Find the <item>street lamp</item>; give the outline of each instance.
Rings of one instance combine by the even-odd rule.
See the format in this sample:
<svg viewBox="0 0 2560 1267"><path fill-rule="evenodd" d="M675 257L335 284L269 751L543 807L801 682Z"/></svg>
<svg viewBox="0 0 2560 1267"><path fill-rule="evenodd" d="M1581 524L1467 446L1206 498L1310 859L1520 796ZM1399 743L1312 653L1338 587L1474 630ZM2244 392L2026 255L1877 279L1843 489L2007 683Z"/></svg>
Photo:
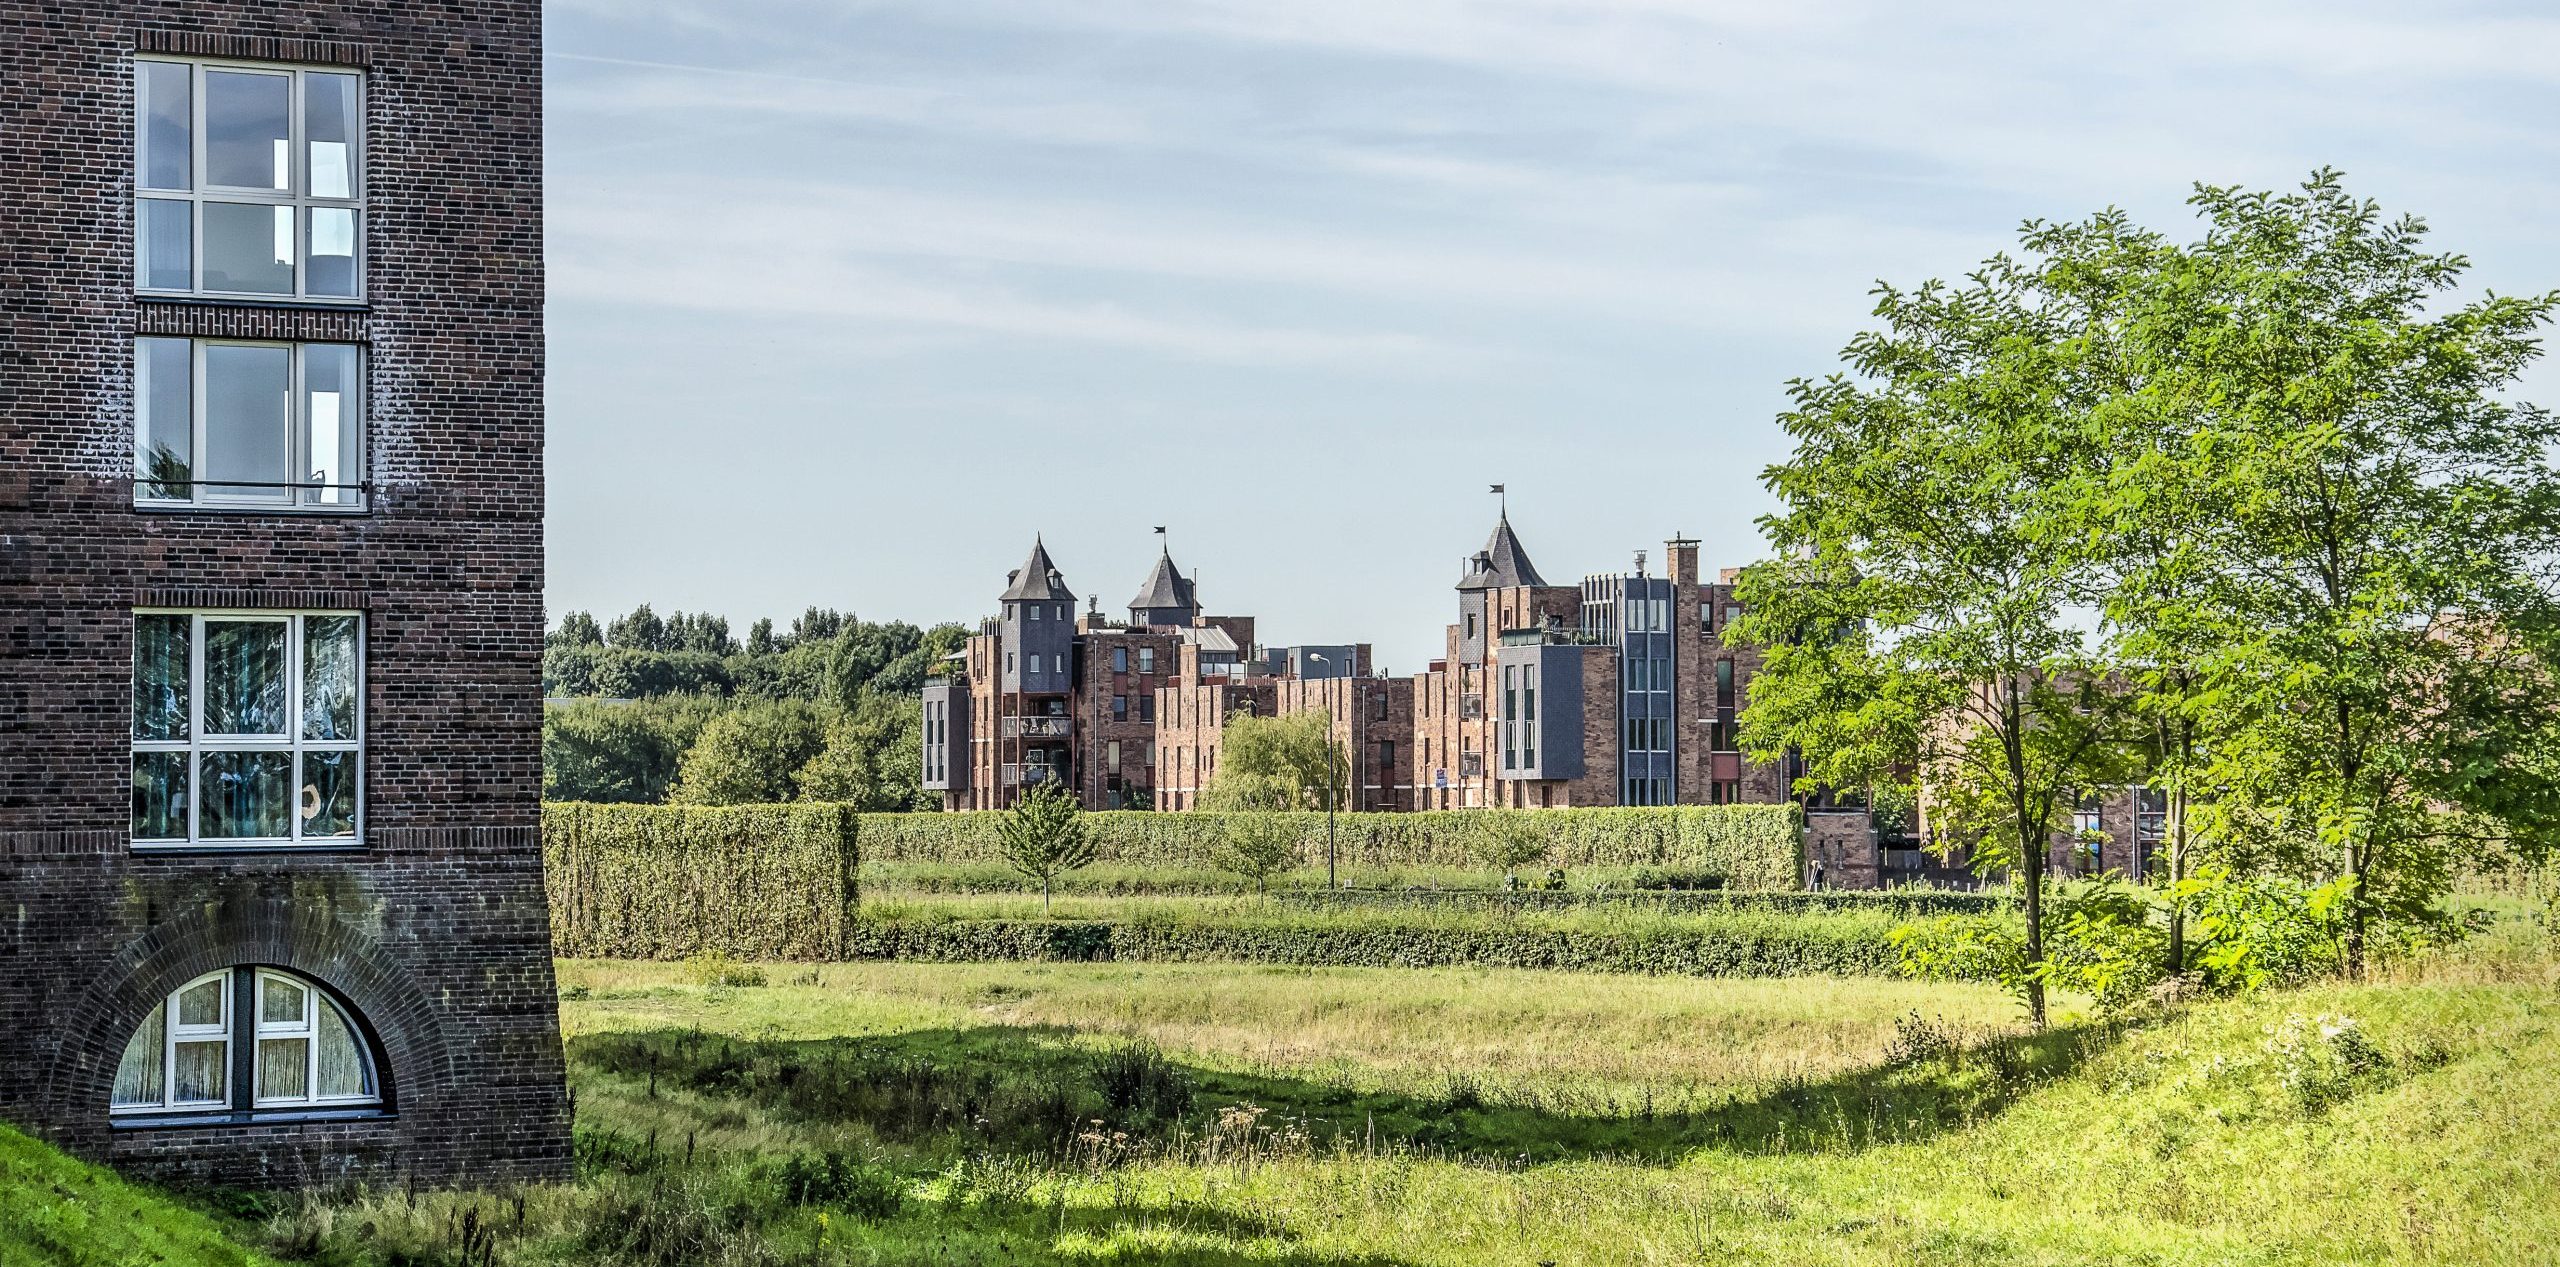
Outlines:
<svg viewBox="0 0 2560 1267"><path fill-rule="evenodd" d="M1332 728L1329 724L1327 742L1326 796L1327 804L1327 859L1328 889L1338 889L1335 812L1341 784L1348 781L1347 753L1343 764L1346 769L1337 777L1335 760L1337 750ZM1321 653L1310 651L1306 657L1311 661L1330 664L1330 659ZM1330 720L1347 726L1347 714L1334 714ZM1348 671L1342 680L1352 681ZM1346 696L1351 688L1347 685L1344 689Z"/></svg>

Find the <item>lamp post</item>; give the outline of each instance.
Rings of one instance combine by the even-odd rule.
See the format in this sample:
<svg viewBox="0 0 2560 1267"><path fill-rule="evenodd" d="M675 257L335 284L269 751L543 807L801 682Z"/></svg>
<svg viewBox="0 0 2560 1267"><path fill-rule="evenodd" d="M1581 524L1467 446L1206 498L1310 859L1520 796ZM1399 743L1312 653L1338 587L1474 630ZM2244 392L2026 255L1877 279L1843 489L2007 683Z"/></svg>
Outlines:
<svg viewBox="0 0 2560 1267"><path fill-rule="evenodd" d="M1342 782L1347 782L1347 769L1338 777L1336 771L1336 742L1333 736L1333 726L1329 724L1327 740L1327 797L1327 868L1328 890L1338 889L1336 830L1336 807ZM1330 664L1330 660L1321 653L1310 651L1306 657L1312 661ZM1347 730L1347 712L1333 715L1331 721L1343 724ZM1346 696L1350 688L1347 684L1352 680L1346 672L1344 679ZM1347 755L1343 765L1348 766Z"/></svg>

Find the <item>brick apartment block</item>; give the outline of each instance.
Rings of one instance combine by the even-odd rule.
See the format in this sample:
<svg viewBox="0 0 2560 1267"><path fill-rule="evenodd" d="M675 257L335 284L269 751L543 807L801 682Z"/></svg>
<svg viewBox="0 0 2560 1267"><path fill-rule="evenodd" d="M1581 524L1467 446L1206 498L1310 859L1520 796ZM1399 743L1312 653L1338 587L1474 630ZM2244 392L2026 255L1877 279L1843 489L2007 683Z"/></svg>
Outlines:
<svg viewBox="0 0 2560 1267"><path fill-rule="evenodd" d="M1054 779L1074 789L1088 807L1193 808L1219 766L1225 725L1234 715L1324 714L1354 765L1349 809L1384 810L1804 802L1809 859L1827 884L1862 887L1884 880L1884 856L1867 811L1794 792L1797 767L1749 762L1735 742L1737 714L1760 658L1755 650L1726 646L1723 631L1740 613L1732 570L1702 581L1697 541L1677 537L1666 544L1666 573L1593 574L1574 586L1546 583L1504 514L1456 584L1457 622L1446 628L1442 656L1408 679L1376 676L1367 645L1261 648L1249 618L1204 616L1190 581L1163 555L1130 604L1126 623L1074 612L1075 599L1042 544L1010 578L998 617L988 620L949 673L926 686L925 787L943 791L946 809L1005 808L1028 783Z"/></svg>
<svg viewBox="0 0 2560 1267"><path fill-rule="evenodd" d="M0 895L0 1115L86 1155L160 1177L257 1185L349 1175L485 1182L566 1174L568 1124L539 849L543 466L541 12L534 0L390 2L0 0L0 166L7 329L0 360Z"/></svg>

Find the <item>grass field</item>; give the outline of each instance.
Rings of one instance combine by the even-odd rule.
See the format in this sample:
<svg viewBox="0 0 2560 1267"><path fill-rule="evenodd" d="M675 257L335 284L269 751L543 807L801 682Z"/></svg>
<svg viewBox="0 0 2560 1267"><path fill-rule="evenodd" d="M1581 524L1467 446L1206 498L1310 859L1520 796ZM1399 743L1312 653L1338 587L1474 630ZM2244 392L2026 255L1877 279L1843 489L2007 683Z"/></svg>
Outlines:
<svg viewBox="0 0 2560 1267"><path fill-rule="evenodd" d="M284 1196L265 1217L212 1219L0 1134L0 1263L227 1262L244 1245L282 1259L386 1267L582 1264L1122 1263L1135 1264L2245 1264L2560 1263L2560 960L2542 926L2513 917L2459 951L2398 965L2384 979L2212 1002L2118 1026L2080 1018L2033 1035L1991 990L1875 979L1735 980L1482 971L1101 964L561 964L581 1173L577 1182L488 1193L335 1192Z"/></svg>

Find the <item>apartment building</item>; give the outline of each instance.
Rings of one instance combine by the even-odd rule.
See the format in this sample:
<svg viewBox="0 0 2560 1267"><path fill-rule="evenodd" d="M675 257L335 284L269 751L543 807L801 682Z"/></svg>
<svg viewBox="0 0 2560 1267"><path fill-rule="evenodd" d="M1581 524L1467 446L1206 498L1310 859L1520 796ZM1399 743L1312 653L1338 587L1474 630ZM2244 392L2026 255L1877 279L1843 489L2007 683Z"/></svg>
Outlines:
<svg viewBox="0 0 2560 1267"><path fill-rule="evenodd" d="M0 1113L83 1155L159 1178L269 1186L356 1176L485 1182L566 1175L569 1129L539 845L543 470L541 12L533 0L422 7L388 2L0 0L9 130L0 131L9 385L0 392L0 780L0 962Z"/></svg>

